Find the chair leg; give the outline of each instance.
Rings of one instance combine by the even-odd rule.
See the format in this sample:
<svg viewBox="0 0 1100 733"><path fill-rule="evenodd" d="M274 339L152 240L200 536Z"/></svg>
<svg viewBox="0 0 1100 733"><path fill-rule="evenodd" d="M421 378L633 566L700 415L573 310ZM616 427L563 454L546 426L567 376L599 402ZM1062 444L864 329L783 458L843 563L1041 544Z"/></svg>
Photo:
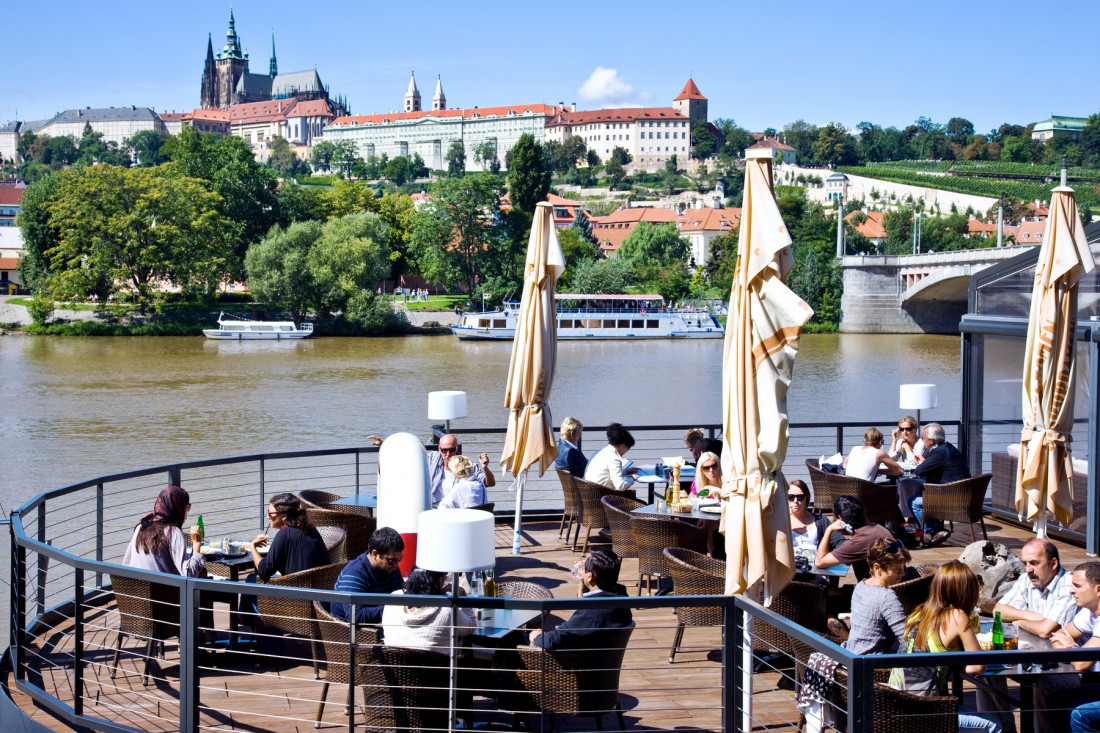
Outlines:
<svg viewBox="0 0 1100 733"><path fill-rule="evenodd" d="M624 714L619 701L616 701L615 709L620 729L620 731L625 731L625 719Z"/></svg>
<svg viewBox="0 0 1100 733"><path fill-rule="evenodd" d="M973 523L968 523L968 529L970 533L972 543L976 541L976 537L973 526Z"/></svg>
<svg viewBox="0 0 1100 733"><path fill-rule="evenodd" d="M321 721L329 688L329 683L326 681L323 685L319 702L317 716L314 725L315 728L320 728L321 724Z"/></svg>
<svg viewBox="0 0 1100 733"><path fill-rule="evenodd" d="M583 547L581 551L582 554L586 553L589 545L591 533L591 527L586 527L586 536Z"/></svg>
<svg viewBox="0 0 1100 733"><path fill-rule="evenodd" d="M142 677L143 685L147 686L149 683L151 670L153 662L153 655L156 643L158 643L154 640L150 640L147 645L146 650L145 662Z"/></svg>
<svg viewBox="0 0 1100 733"><path fill-rule="evenodd" d="M681 644L685 626L684 622L680 621L677 626L671 651L670 650L669 662L670 664L674 663L674 657L679 645Z"/></svg>
<svg viewBox="0 0 1100 733"><path fill-rule="evenodd" d="M310 639L311 647L311 653L314 671L315 681L320 679L319 671L320 659L319 661L320 643L316 636Z"/></svg>
<svg viewBox="0 0 1100 733"><path fill-rule="evenodd" d="M124 634L119 631L116 641L114 656L109 673L109 679L115 679L120 659L122 641Z"/></svg>
<svg viewBox="0 0 1100 733"><path fill-rule="evenodd" d="M984 521L984 517L980 517L979 520L983 535L983 538L988 542L988 537L985 526Z"/></svg>

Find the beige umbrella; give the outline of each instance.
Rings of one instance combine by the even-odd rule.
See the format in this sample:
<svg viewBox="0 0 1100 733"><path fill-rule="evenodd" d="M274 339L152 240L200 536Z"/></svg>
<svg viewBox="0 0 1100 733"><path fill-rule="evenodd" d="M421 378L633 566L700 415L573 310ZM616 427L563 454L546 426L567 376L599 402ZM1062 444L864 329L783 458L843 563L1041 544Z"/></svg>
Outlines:
<svg viewBox="0 0 1100 733"><path fill-rule="evenodd" d="M1022 388L1023 423L1015 502L1020 518L1036 522L1037 536L1045 536L1048 509L1065 526L1071 522L1073 513L1071 451L1074 404L1078 280L1095 268L1071 188L1060 186L1053 189L1046 229L1037 262L1029 319Z"/></svg>
<svg viewBox="0 0 1100 733"><path fill-rule="evenodd" d="M776 203L772 186L771 158L767 151L747 151L743 206L738 239L738 263L731 293L724 347L723 402L724 449L722 456L724 502L721 528L726 537L727 569L726 594L740 594L762 579L766 605L794 576L794 560L790 537L789 515L785 496L787 485L781 471L788 443L786 399L802 327L814 311L782 282L792 265L791 240Z"/></svg>
<svg viewBox="0 0 1100 733"><path fill-rule="evenodd" d="M504 405L510 410L501 466L515 476L516 500L513 545L513 554L520 554L520 538L523 492L529 467L538 462L540 477L558 456L548 402L553 380L557 350L556 335L555 286L566 265L553 221L552 206L545 202L537 205L532 225L526 261L523 291L514 340Z"/></svg>

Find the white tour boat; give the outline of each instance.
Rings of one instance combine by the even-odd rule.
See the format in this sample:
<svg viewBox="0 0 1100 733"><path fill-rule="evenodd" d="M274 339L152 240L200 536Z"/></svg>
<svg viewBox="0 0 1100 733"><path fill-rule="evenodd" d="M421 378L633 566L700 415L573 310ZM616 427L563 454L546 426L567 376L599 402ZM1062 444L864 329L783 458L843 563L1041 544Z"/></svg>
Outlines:
<svg viewBox="0 0 1100 733"><path fill-rule="evenodd" d="M313 323L303 323L299 326L292 321L263 321L246 319L241 317L227 318L223 311L219 316L218 322L219 327L215 329L204 329L203 333L208 339L225 340L262 340L301 339L313 335Z"/></svg>
<svg viewBox="0 0 1100 733"><path fill-rule="evenodd" d="M666 308L660 295L586 294L556 294L557 308L557 339L564 340L703 339L724 337L724 328L708 310L691 306L675 308ZM459 324L450 328L460 340L510 340L514 338L520 303L510 300L498 311L465 314Z"/></svg>

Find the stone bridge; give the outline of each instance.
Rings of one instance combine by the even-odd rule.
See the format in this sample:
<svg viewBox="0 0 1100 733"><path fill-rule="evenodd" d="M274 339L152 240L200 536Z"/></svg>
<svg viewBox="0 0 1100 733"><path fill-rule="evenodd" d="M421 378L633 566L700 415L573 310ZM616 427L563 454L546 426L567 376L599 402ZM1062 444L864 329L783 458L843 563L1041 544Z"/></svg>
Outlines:
<svg viewBox="0 0 1100 733"><path fill-rule="evenodd" d="M958 333L958 324L967 307L967 296L970 279L976 272L1025 252L1027 247L1014 246L1009 247L899 256L845 256L842 261L844 290L842 300L841 331L851 333Z"/></svg>

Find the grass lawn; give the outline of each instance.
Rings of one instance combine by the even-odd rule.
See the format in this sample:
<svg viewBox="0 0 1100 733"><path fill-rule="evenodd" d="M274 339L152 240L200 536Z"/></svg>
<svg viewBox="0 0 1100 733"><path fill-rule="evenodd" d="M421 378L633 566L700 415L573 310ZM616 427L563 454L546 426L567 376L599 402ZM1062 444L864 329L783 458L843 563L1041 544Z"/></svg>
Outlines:
<svg viewBox="0 0 1100 733"><path fill-rule="evenodd" d="M405 306L411 311L439 312L448 311L453 311L456 305L465 309L468 298L464 295L456 294L454 295L430 295L428 301L408 301Z"/></svg>

